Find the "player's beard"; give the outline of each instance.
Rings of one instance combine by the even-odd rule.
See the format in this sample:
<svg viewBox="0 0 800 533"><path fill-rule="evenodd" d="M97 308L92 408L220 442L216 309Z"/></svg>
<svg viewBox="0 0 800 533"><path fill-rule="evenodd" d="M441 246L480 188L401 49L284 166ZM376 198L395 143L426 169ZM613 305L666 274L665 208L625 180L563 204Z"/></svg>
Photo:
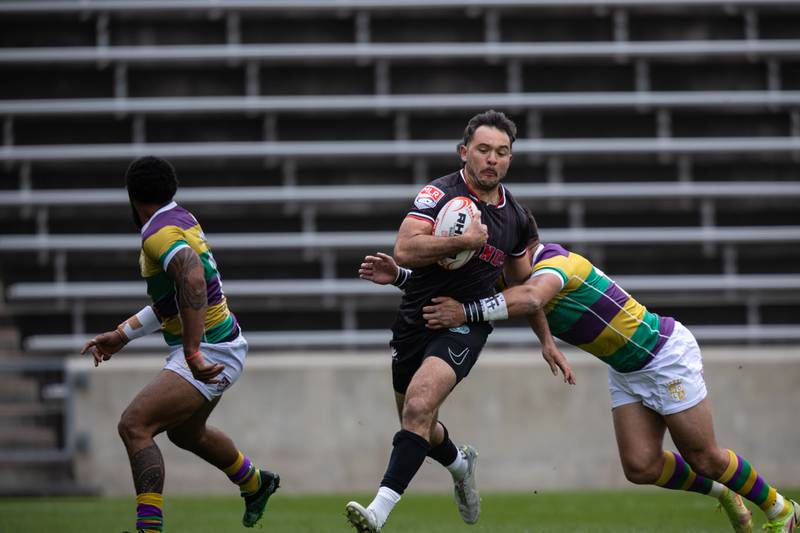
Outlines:
<svg viewBox="0 0 800 533"><path fill-rule="evenodd" d="M130 204L132 215L133 221L137 229L141 230L143 226L143 224L136 209L133 205L134 204Z"/></svg>
<svg viewBox="0 0 800 533"><path fill-rule="evenodd" d="M483 191L490 192L497 187L502 179L498 172L493 176L483 177L473 169L471 165L466 164L466 170L470 177L473 184L479 189Z"/></svg>

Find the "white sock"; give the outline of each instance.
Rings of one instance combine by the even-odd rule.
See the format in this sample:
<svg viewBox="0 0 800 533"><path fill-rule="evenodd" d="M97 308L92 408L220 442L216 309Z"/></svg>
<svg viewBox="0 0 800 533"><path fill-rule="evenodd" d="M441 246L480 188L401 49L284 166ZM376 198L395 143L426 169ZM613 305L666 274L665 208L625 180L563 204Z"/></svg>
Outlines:
<svg viewBox="0 0 800 533"><path fill-rule="evenodd" d="M401 499L401 495L389 488L384 486L381 486L372 502L368 505L368 509L374 512L378 521L378 526L382 528L393 508Z"/></svg>
<svg viewBox="0 0 800 533"><path fill-rule="evenodd" d="M468 462L462 450L458 450L457 457L450 465L446 466L447 469L451 474L454 480L458 481L462 480L467 473L468 469Z"/></svg>
<svg viewBox="0 0 800 533"><path fill-rule="evenodd" d="M769 520L774 520L782 515L782 513L784 510L785 503L784 499L780 493L778 493L775 504L768 510L767 509L766 514Z"/></svg>
<svg viewBox="0 0 800 533"><path fill-rule="evenodd" d="M719 498L726 494L726 491L729 490L727 487L716 481L712 481L712 486L708 496Z"/></svg>

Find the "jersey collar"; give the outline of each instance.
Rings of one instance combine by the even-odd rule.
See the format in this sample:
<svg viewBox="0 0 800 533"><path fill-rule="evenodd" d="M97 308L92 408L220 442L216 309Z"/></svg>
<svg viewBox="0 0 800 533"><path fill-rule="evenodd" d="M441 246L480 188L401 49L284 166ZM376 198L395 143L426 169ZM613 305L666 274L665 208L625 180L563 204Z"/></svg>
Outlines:
<svg viewBox="0 0 800 533"><path fill-rule="evenodd" d="M152 222L158 215L162 213L170 210L177 207L177 202L173 201L165 205L156 211L149 219L146 224L144 224L141 230L141 234L144 235L149 226Z"/></svg>
<svg viewBox="0 0 800 533"><path fill-rule="evenodd" d="M468 190L470 195L474 200L478 201L482 201L475 192L472 188L468 182L465 177L463 168L458 171ZM506 197L505 190L502 184L499 184L500 199L497 205L491 204L487 204L499 209L506 205Z"/></svg>

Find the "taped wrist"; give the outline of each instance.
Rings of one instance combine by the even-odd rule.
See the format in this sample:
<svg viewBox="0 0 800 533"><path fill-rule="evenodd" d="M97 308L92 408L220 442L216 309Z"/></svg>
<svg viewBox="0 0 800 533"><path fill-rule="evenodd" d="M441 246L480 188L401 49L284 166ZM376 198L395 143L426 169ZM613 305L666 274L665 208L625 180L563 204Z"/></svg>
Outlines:
<svg viewBox="0 0 800 533"><path fill-rule="evenodd" d="M398 266L398 272L395 280L392 284L397 287L401 288L407 283L411 276L412 271L413 270Z"/></svg>
<svg viewBox="0 0 800 533"><path fill-rule="evenodd" d="M464 311L467 323L486 322L496 320L503 320L508 318L508 311L505 298L501 292L493 296L470 302L463 304Z"/></svg>
<svg viewBox="0 0 800 533"><path fill-rule="evenodd" d="M161 323L151 306L146 306L136 314L118 326L117 330L120 334L124 342L129 342L134 339L142 337L161 329Z"/></svg>

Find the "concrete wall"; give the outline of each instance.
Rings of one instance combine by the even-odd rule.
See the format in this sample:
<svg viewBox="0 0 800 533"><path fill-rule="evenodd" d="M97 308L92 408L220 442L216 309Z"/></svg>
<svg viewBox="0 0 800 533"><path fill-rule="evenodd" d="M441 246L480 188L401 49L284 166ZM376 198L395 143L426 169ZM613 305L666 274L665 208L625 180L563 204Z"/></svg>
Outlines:
<svg viewBox="0 0 800 533"><path fill-rule="evenodd" d="M262 465L280 472L285 492L353 492L374 490L384 471L393 435L398 428L390 379L388 352L352 356L334 352L283 356L250 356L243 378L223 397L210 422L228 432L240 448ZM447 400L440 414L456 443L471 443L480 450L478 481L483 490L535 490L561 488L627 487L619 466L610 413L605 366L583 353L566 351L578 375L578 386L570 387L551 375L535 349L527 352L488 349L470 375ZM719 443L749 458L772 485L796 487L800 474L800 348L707 349L703 354ZM116 430L119 415L141 387L157 373L163 363L162 357L118 357L95 369L89 359L72 359L69 365L71 380L77 384L74 397L76 433L88 437L88 449L77 454L76 471L81 482L100 486L108 494L129 494L132 490L127 457ZM168 493L229 493L233 490L224 475L189 453L176 448L162 435L156 439L165 455ZM437 464L428 460L412 483L411 490L450 490L449 475Z"/></svg>

